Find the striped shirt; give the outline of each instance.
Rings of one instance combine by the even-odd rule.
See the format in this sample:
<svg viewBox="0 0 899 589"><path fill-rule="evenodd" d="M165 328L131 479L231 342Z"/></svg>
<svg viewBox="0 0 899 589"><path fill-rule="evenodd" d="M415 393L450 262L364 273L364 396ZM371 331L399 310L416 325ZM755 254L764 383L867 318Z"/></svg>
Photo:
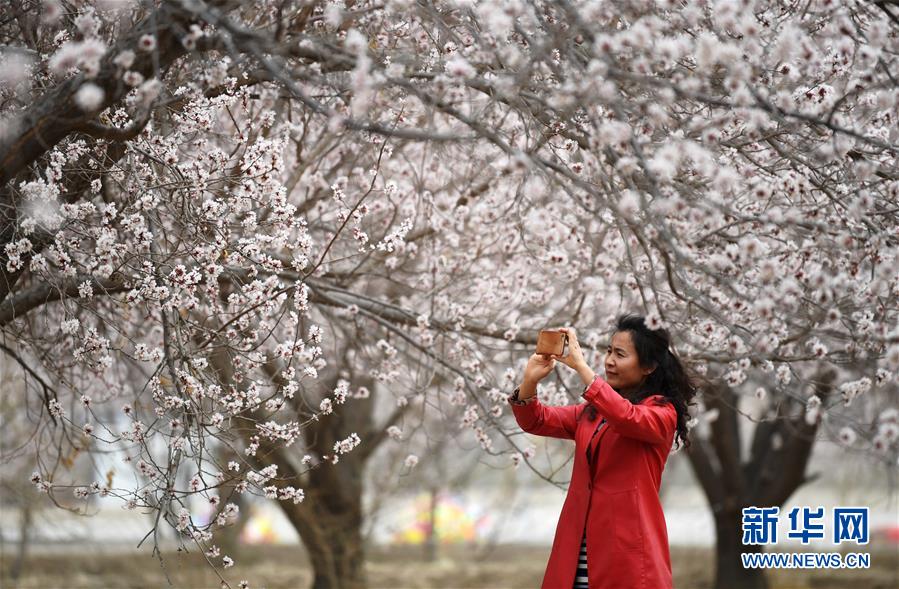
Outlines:
<svg viewBox="0 0 899 589"><path fill-rule="evenodd" d="M575 580L573 587L573 589L588 589L587 559L586 546L586 533L583 538L580 550Z"/></svg>

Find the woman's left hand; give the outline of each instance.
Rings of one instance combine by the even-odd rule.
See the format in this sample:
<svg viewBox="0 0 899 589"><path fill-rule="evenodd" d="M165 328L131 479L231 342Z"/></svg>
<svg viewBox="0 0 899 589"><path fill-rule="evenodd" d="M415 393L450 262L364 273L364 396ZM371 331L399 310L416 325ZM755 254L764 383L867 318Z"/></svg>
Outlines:
<svg viewBox="0 0 899 589"><path fill-rule="evenodd" d="M571 327L559 328L559 330L568 333L568 354L564 356L553 354L551 357L577 371L581 367L586 366L586 362L581 349L575 332L575 328Z"/></svg>

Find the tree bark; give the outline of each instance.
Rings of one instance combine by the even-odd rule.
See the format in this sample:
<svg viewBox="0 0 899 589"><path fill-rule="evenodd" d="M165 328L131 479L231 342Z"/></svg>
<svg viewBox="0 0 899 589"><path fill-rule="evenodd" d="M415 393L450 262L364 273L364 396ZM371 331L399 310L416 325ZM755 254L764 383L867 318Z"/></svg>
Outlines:
<svg viewBox="0 0 899 589"><path fill-rule="evenodd" d="M742 519L741 508L723 511L715 514L716 538L716 566L714 587L718 588L739 589L767 589L769 585L764 569L744 568L741 558L741 553L762 553L762 546L742 544Z"/></svg>
<svg viewBox="0 0 899 589"><path fill-rule="evenodd" d="M306 497L303 503L297 505L283 501L279 503L284 513L299 533L310 558L314 573L312 589L362 589L366 587L365 554L361 531L362 527L361 487L351 493L350 502L335 503L331 500L334 490L325 485L321 487L305 487ZM347 495L345 489L342 494Z"/></svg>

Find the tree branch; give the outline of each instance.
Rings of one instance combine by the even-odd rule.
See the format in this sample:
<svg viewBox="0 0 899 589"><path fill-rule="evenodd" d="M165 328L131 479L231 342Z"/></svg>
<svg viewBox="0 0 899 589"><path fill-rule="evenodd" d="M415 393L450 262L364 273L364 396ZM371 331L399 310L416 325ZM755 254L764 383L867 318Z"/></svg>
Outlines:
<svg viewBox="0 0 899 589"><path fill-rule="evenodd" d="M0 303L0 327L16 319L24 316L33 309L52 301L60 300L65 297L73 297L78 296L79 286L87 281L95 291L100 291L104 294L111 294L127 290L131 287L117 278L99 279L85 275L80 275L59 285L44 283L38 284L11 297Z"/></svg>

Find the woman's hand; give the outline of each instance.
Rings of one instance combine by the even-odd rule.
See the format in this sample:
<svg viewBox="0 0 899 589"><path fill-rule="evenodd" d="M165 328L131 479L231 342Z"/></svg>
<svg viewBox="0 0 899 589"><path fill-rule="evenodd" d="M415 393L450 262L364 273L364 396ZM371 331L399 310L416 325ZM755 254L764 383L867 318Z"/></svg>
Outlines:
<svg viewBox="0 0 899 589"><path fill-rule="evenodd" d="M579 372L587 366L583 353L579 345L574 327L559 328L559 330L568 334L568 354L564 356L556 355L551 355L552 358L558 360L569 367Z"/></svg>
<svg viewBox="0 0 899 589"><path fill-rule="evenodd" d="M535 354L530 355L524 373L524 382L536 386L537 383L553 371L555 364L555 360L551 358L549 354Z"/></svg>

